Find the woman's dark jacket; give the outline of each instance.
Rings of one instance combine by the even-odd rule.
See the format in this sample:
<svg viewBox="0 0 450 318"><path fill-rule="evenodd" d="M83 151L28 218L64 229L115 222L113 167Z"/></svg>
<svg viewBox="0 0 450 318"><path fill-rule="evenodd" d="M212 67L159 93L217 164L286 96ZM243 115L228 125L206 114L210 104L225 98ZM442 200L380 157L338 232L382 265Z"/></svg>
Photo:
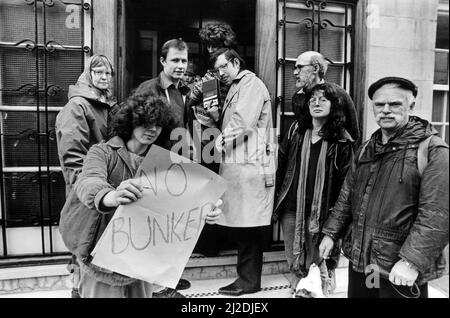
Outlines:
<svg viewBox="0 0 450 318"><path fill-rule="evenodd" d="M329 210L334 204L337 199L341 187L353 157L353 141L348 133L345 131L340 139L334 142L329 142L326 156L325 175L322 204L320 211L319 227L322 227L329 214ZM276 191L274 211L272 218L275 223L278 220L284 211L283 204L294 178L297 161L300 160L298 151L302 146L304 134L299 132L298 123L294 123L291 127L287 135L280 145L278 155L278 166L276 176ZM336 258L339 254L339 246L336 246L332 256Z"/></svg>
<svg viewBox="0 0 450 318"><path fill-rule="evenodd" d="M99 90L79 80L78 84L69 86L68 102L58 114L55 123L55 127L58 149L58 154L62 170L66 185L66 196L69 194L82 168L84 159L91 146L103 140L108 139L108 126L114 113L120 108L113 98L103 101L101 100Z"/></svg>
<svg viewBox="0 0 450 318"><path fill-rule="evenodd" d="M435 263L449 239L449 157L448 146L438 137L436 132L427 121L412 116L408 124L384 145L381 144L381 131L379 130L373 134L362 155L357 154L345 181L338 199L321 232L337 240L344 236L343 247L344 252L351 262L354 270L358 272L364 272L368 265L377 265L385 275L390 272L394 264L402 258L409 262L419 269L418 284L438 277L443 269ZM420 176L417 165L417 148L419 143L433 134L429 147L427 166Z"/></svg>

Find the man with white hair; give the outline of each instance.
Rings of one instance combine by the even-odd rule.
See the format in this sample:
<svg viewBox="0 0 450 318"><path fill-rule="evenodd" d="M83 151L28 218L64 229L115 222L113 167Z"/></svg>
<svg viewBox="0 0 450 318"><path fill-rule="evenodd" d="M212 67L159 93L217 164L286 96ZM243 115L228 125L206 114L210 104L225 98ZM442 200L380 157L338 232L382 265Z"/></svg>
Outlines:
<svg viewBox="0 0 450 318"><path fill-rule="evenodd" d="M410 80L399 77L385 77L372 84L368 91L375 119L380 128L371 137L358 151L341 189L339 197L322 230L324 237L319 248L321 257L327 258L336 240L343 238L343 252L350 261L349 268L348 298L377 298L428 297L427 282L446 273L445 259L448 255L449 229L449 154L448 147L428 121L412 115L418 88ZM411 288L415 283L417 288Z"/></svg>
<svg viewBox="0 0 450 318"><path fill-rule="evenodd" d="M314 51L308 51L299 55L296 61L293 73L296 81L296 87L299 89L292 98L292 108L297 117L302 115L302 113L309 111L306 103L309 99L309 95L312 88L317 84L324 83L329 63L322 54ZM345 114L346 118L349 118L348 123L353 123L346 126L347 131L355 141L359 138L359 133L357 115L353 101L346 91L338 85L334 83L330 83L335 87L346 105Z"/></svg>
<svg viewBox="0 0 450 318"><path fill-rule="evenodd" d="M297 197L298 183L293 182L289 183L289 176L295 179L293 176L298 169L294 169L300 161L300 155L287 155L287 149L294 149L296 142L292 137L297 125L304 122L302 119L309 114L309 102L312 89L317 85L325 83L325 75L327 71L329 62L325 59L323 55L314 51L308 51L299 55L296 61L293 74L295 78L298 90L292 98L292 108L295 115L295 119L285 135L278 151L278 176L286 176L277 181L276 202L279 203L272 216L273 223L279 220L282 228L286 249L292 252L285 252L289 266L292 271L288 276L292 293L301 277L293 269L292 246L297 228L296 224L297 220L295 209L296 204L302 200ZM340 100L339 104L343 109L346 120L344 127L350 136L349 140L352 142L359 138L359 131L356 110L352 100L345 90L335 83L327 83L335 93L336 97ZM292 209L286 209L286 202L292 202ZM283 195L283 191L287 189L291 195ZM286 179L289 186L284 187ZM283 171L284 166L286 170L285 174ZM290 145L285 147L281 145Z"/></svg>

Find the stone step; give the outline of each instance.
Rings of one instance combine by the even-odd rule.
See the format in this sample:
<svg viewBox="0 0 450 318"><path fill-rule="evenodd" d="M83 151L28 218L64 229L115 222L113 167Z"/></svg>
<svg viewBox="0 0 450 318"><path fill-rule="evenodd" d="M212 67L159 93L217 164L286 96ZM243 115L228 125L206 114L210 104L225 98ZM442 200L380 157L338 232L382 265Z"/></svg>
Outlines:
<svg viewBox="0 0 450 318"><path fill-rule="evenodd" d="M291 298L287 274L278 274L274 275L262 275L262 290L255 294L244 295L238 298ZM191 288L181 291L187 298L224 298L218 292L219 288L232 282L235 278L218 278L214 279L191 279ZM55 289L26 291L21 292L16 290L15 293L8 293L0 294L0 298L70 298L71 292L70 288ZM328 297L333 298L347 298L347 289L348 273L347 268L341 267L336 270L336 290ZM434 286L437 281L429 283L429 298L448 298L448 293L443 292ZM440 287L448 289L448 276L442 278L447 281L447 285ZM44 275L44 270L40 272Z"/></svg>
<svg viewBox="0 0 450 318"><path fill-rule="evenodd" d="M0 294L17 293L24 293L36 291L45 291L69 289L73 286L67 268L68 257L57 259L58 264L37 265L39 262L35 260L36 265L22 266L20 264L10 260L9 266L5 266L5 262L2 262L3 266L0 267ZM237 276L236 270L237 254L235 250L222 251L218 256L212 257L206 257L199 254L193 254L189 260L183 273L183 277L189 280L202 280L213 279L232 278ZM288 268L283 251L264 252L263 265L263 275L273 275L287 273ZM346 268L348 262L343 256L339 263L339 268ZM45 262L50 262L46 258ZM29 264L29 262L24 262L24 264Z"/></svg>
<svg viewBox="0 0 450 318"><path fill-rule="evenodd" d="M205 257L199 254L193 254L189 260L182 276L187 279L206 279L223 278L236 277L237 275L236 271L237 255L236 250L231 250L227 251L221 252L219 256L211 257ZM290 272L286 260L284 251L274 251L272 252L265 252L263 258L263 275L271 275ZM345 257L341 257L337 268L347 268L348 264L348 260Z"/></svg>

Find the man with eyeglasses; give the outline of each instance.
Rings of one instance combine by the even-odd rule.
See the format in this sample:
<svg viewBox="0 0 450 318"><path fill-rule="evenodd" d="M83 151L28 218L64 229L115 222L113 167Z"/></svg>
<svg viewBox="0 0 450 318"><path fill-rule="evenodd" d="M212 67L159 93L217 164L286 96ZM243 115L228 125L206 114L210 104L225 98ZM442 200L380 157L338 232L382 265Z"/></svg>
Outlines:
<svg viewBox="0 0 450 318"><path fill-rule="evenodd" d="M328 67L329 62L325 59L323 55L314 51L308 51L299 55L293 68L293 72L296 82L296 87L298 90L292 98L292 108L297 118L308 111L308 107L307 102L309 99L311 89L316 85L325 82L325 77ZM355 142L359 137L359 133L357 115L353 101L346 91L338 85L333 83L329 83L334 86L341 98L345 101L346 109L345 108L346 116L352 124L345 127Z"/></svg>
<svg viewBox="0 0 450 318"><path fill-rule="evenodd" d="M349 260L348 298L424 298L428 297L427 282L448 273L449 211L449 155L448 146L428 121L411 115L415 106L418 90L415 84L407 79L399 77L385 77L372 84L368 91L375 120L380 128L371 137L357 152L343 185L339 196L322 230L324 237L319 247L320 255L326 259L337 240L343 238L343 252Z"/></svg>
<svg viewBox="0 0 450 318"><path fill-rule="evenodd" d="M271 101L268 90L262 81L253 73L245 69L245 63L235 50L226 48L216 51L213 57L214 66L222 81L227 85L231 85L226 98L221 115L221 133L216 140L216 147L223 157L220 165L219 174L228 181L228 187L223 197L223 213L217 224L226 227L228 232L237 245L238 254L237 267L238 278L231 284L219 289L219 293L225 295L238 296L243 294L254 293L260 290L263 259L263 239L264 227L269 226L273 209L275 161L273 151L275 147L274 142Z"/></svg>

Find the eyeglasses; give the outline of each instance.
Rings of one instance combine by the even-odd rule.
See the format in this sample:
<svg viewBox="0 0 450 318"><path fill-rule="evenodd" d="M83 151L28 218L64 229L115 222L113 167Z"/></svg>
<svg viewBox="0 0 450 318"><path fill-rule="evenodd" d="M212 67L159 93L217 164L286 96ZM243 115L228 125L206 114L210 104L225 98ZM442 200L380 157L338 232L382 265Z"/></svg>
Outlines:
<svg viewBox="0 0 450 318"><path fill-rule="evenodd" d="M100 76L100 77L104 75L108 76L106 77L111 77L113 75L112 72L99 71L93 70L91 71L93 72L95 76Z"/></svg>
<svg viewBox="0 0 450 318"><path fill-rule="evenodd" d="M323 105L327 102L329 102L327 101L329 100L324 97L319 97L321 98L311 98L308 102L309 106L313 106L317 104L318 103L319 105Z"/></svg>
<svg viewBox="0 0 450 318"><path fill-rule="evenodd" d="M228 69L227 68L230 62L229 59L225 64L221 65L219 65L216 69L216 71Z"/></svg>
<svg viewBox="0 0 450 318"><path fill-rule="evenodd" d="M294 66L293 69L294 73L295 71L299 71L300 72L303 67L308 66L313 66L313 64L307 64L301 65L303 64L298 64Z"/></svg>

